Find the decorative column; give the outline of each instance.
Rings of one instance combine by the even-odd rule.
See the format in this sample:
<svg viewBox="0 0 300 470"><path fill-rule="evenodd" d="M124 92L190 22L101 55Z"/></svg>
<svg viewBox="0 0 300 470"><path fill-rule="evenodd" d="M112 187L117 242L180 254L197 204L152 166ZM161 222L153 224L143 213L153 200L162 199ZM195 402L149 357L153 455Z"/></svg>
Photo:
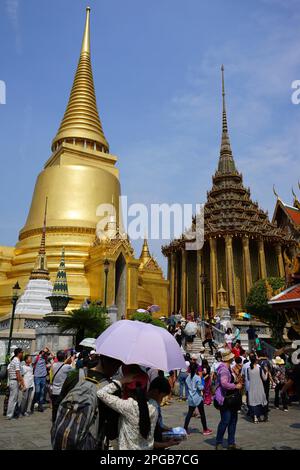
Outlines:
<svg viewBox="0 0 300 470"><path fill-rule="evenodd" d="M178 305L178 297L179 287L181 284L181 279L179 282L178 263L178 255L176 251L175 254L175 258L174 265L175 269L174 286L174 310L177 314L180 309L180 305Z"/></svg>
<svg viewBox="0 0 300 470"><path fill-rule="evenodd" d="M234 279L234 268L233 255L232 240L232 236L228 235L225 238L225 249L226 267L227 285L228 301L229 307L234 307L235 305Z"/></svg>
<svg viewBox="0 0 300 470"><path fill-rule="evenodd" d="M244 275L245 281L245 286L246 294L247 296L252 286L251 262L250 259L249 242L249 238L245 235L242 240L243 252Z"/></svg>
<svg viewBox="0 0 300 470"><path fill-rule="evenodd" d="M211 309L211 313L215 314L215 313L217 306L217 241L214 237L209 239L210 247L210 279L211 299L211 303L210 305Z"/></svg>
<svg viewBox="0 0 300 470"><path fill-rule="evenodd" d="M201 250L197 250L197 295L198 311L200 318L203 318L205 312L203 312L204 304L203 294L203 289L201 275L202 275L204 270L204 266L202 266L202 252Z"/></svg>
<svg viewBox="0 0 300 470"><path fill-rule="evenodd" d="M258 241L258 245L259 263L259 271L260 279L266 279L267 277L266 262L265 258L264 243L263 239L259 239Z"/></svg>
<svg viewBox="0 0 300 470"><path fill-rule="evenodd" d="M181 314L185 317L186 317L187 311L187 263L187 253L185 249L183 248L181 252L182 257L181 258L181 263L182 261L181 268Z"/></svg>
<svg viewBox="0 0 300 470"><path fill-rule="evenodd" d="M285 276L285 272L283 259L281 247L280 243L277 243L275 246L275 250L277 259L279 274L280 277L284 277Z"/></svg>
<svg viewBox="0 0 300 470"><path fill-rule="evenodd" d="M172 252L170 258L170 273L169 277L170 283L170 314L175 311L175 256L176 256L174 252Z"/></svg>

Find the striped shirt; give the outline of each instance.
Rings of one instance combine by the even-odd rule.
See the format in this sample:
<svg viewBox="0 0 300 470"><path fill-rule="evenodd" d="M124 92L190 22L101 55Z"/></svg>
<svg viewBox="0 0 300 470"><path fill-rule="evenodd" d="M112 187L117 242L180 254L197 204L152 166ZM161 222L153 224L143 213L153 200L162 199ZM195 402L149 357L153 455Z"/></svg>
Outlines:
<svg viewBox="0 0 300 470"><path fill-rule="evenodd" d="M8 375L10 380L16 380L17 378L16 371L20 371L20 361L18 357L14 357L10 363L8 367Z"/></svg>

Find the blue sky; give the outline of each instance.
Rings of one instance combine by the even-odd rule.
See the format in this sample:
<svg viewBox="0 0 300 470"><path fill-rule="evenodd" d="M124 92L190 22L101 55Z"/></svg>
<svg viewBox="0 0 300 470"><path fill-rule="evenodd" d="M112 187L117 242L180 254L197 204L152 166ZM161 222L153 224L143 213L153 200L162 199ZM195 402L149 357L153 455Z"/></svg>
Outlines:
<svg viewBox="0 0 300 470"><path fill-rule="evenodd" d="M224 62L229 129L232 147L237 167L243 173L245 185L250 186L253 199L272 216L275 202L272 189L273 183L284 201L292 203L291 186L298 193L300 138L300 107L291 103L291 82L300 78L300 3L296 0L209 0L99 0L88 2L91 7L91 38L93 70L100 116L112 153L118 155L122 189L131 202L188 203L205 202L206 192L211 186L211 177L217 166L221 127L221 93L220 66ZM50 146L65 109L77 64L83 31L86 2L77 0L2 0L0 4L0 79L5 81L7 88L7 104L0 106L0 148L1 170L0 199L0 245L14 245L27 216L36 178L50 154ZM160 241L150 243L151 250L165 269L165 261L160 252ZM141 245L140 240L134 244L138 255Z"/></svg>

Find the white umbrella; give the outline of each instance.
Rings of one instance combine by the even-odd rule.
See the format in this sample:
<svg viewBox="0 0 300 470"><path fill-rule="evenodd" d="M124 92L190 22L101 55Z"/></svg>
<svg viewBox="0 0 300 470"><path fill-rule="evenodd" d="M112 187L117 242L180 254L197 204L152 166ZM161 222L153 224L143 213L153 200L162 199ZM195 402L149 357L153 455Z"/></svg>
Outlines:
<svg viewBox="0 0 300 470"><path fill-rule="evenodd" d="M97 353L121 360L125 364L137 364L146 367L167 371L184 368L185 364L182 353L177 342L171 334L164 328L147 323L137 321L123 320L114 323L99 336L96 341L96 351Z"/></svg>
<svg viewBox="0 0 300 470"><path fill-rule="evenodd" d="M156 313L160 311L160 306L158 305L152 305L148 307L148 311L151 313Z"/></svg>
<svg viewBox="0 0 300 470"><path fill-rule="evenodd" d="M189 336L196 335L198 329L198 325L194 322L188 322L186 326L185 327L184 332Z"/></svg>
<svg viewBox="0 0 300 470"><path fill-rule="evenodd" d="M88 347L94 349L95 349L96 345L96 339L94 338L86 338L80 342L79 345L81 346Z"/></svg>

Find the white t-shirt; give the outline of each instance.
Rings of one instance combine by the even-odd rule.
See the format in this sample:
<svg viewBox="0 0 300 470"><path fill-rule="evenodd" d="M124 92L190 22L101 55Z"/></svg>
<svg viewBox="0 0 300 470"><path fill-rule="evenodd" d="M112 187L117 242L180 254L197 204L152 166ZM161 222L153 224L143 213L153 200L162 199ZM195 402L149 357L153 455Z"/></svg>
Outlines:
<svg viewBox="0 0 300 470"><path fill-rule="evenodd" d="M224 337L226 343L231 342L232 342L233 338L233 334L225 334Z"/></svg>
<svg viewBox="0 0 300 470"><path fill-rule="evenodd" d="M23 366L22 364L22 373L24 381L24 386L25 384L26 389L28 389L34 386L34 378L33 369L32 365L28 365L24 364Z"/></svg>
<svg viewBox="0 0 300 470"><path fill-rule="evenodd" d="M17 378L16 372L19 371L20 371L20 362L19 358L15 356L12 360L8 366L8 376L10 380L16 380Z"/></svg>

